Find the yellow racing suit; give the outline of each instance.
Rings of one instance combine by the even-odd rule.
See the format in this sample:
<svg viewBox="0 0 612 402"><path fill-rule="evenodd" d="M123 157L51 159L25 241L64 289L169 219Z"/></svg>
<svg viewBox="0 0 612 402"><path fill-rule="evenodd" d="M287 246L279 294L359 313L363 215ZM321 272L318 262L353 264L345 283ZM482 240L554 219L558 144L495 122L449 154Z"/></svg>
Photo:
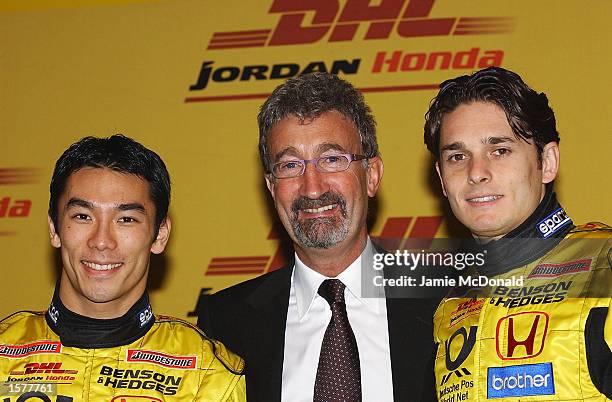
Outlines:
<svg viewBox="0 0 612 402"><path fill-rule="evenodd" d="M502 268L487 272L485 268L470 277L479 281L484 277L486 290L475 295L459 289L442 301L434 316L434 336L437 346L435 365L437 399L441 402L476 401L605 401L612 398L612 316L609 312L611 302L612 282L611 262L612 228L597 222L575 227L551 193L530 219L510 236L540 236L539 240L503 243ZM473 282L464 283L468 289Z"/></svg>
<svg viewBox="0 0 612 402"><path fill-rule="evenodd" d="M245 380L242 374L244 361L229 351L219 342L209 339L199 329L187 322L172 317L153 315L146 293L122 318L101 320L80 316L66 309L55 295L48 312L18 312L0 322L0 381L4 382L0 391L0 402L50 401L65 402L79 401L112 402L207 401L246 401Z"/></svg>

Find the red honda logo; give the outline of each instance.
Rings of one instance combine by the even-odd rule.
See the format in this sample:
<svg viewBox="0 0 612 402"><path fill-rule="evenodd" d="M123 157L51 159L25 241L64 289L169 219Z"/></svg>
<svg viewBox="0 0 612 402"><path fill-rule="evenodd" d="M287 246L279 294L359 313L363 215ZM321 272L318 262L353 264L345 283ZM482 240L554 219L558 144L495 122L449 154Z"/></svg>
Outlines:
<svg viewBox="0 0 612 402"><path fill-rule="evenodd" d="M498 321L496 329L496 350L499 357L503 360L516 360L534 357L540 354L543 350L549 322L549 316L544 312L522 312L503 317Z"/></svg>

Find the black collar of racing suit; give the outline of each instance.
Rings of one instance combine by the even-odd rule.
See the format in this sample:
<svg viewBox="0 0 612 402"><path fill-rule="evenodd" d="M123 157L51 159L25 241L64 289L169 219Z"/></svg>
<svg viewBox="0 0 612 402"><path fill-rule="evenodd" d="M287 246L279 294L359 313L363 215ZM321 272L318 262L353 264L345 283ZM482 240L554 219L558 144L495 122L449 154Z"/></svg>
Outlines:
<svg viewBox="0 0 612 402"><path fill-rule="evenodd" d="M45 316L47 324L60 338L61 343L65 346L88 349L99 348L110 348L129 344L145 335L156 321L150 305L148 295L146 291L138 300L123 316L111 319L97 319L83 316L71 311L63 305L59 297L59 281L50 304Z"/></svg>
<svg viewBox="0 0 612 402"><path fill-rule="evenodd" d="M523 223L501 238L475 247L482 252L486 250L484 266L478 269L479 273L490 277L503 274L513 269L527 264L541 257L558 245L561 241L574 226L572 221L560 205L551 184L547 184L544 198L535 210Z"/></svg>

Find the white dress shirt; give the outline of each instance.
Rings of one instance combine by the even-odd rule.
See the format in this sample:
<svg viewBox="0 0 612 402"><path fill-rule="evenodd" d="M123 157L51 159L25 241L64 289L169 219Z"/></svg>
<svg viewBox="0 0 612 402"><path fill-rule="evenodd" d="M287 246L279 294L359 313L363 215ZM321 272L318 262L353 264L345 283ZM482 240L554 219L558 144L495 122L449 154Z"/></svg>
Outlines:
<svg viewBox="0 0 612 402"><path fill-rule="evenodd" d="M292 275L286 327L282 379L282 402L293 402L312 401L316 374L323 337L331 318L331 311L328 302L317 293L320 284L328 278L309 268L295 254L295 265ZM361 261L371 261L375 251L369 238L364 251L347 269L336 277L346 285L345 296L347 314L357 342L360 361L362 396L363 402L380 402L393 401L393 388L387 318L386 301L384 297L374 298L362 298L362 274ZM363 286L374 286L370 280L364 280ZM377 290L368 289L367 295L376 294Z"/></svg>

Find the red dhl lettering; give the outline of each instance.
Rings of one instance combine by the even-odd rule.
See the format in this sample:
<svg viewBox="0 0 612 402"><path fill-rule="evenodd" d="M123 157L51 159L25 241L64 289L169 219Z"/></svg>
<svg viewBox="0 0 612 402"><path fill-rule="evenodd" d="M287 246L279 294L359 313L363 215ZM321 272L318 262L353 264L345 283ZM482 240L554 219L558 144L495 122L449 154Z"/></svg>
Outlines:
<svg viewBox="0 0 612 402"><path fill-rule="evenodd" d="M274 0L269 10L269 14L281 14L275 28L243 31L218 32L214 34L207 49L221 49L247 47L292 45L315 43L327 37L328 42L350 41L355 39L357 32L362 24L368 24L363 40L388 39L394 31L399 36L405 38L456 35L472 35L495 34L511 32L514 24L513 18L505 17L453 17L431 18L430 15L436 0L381 0L378 5L370 5L370 0L346 0L343 5L337 0L312 0L306 1L284 0Z"/></svg>

